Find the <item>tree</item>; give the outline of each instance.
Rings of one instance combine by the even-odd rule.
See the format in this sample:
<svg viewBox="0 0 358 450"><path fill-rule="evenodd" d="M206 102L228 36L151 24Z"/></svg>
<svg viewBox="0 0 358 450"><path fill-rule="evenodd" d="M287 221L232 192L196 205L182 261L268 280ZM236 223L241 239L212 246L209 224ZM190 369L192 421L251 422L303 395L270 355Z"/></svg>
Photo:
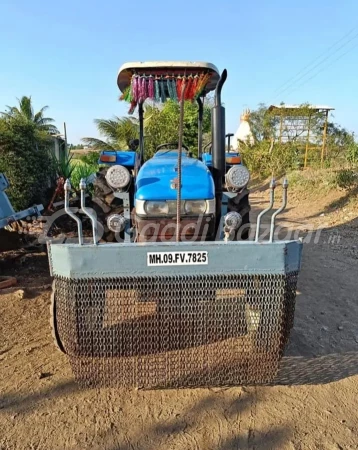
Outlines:
<svg viewBox="0 0 358 450"><path fill-rule="evenodd" d="M25 122L28 122L34 124L36 130L43 132L47 134L55 134L60 133L56 127L52 118L44 117L44 113L48 108L48 106L43 106L36 114L34 111L31 97L24 96L20 99L18 99L18 107L16 106L13 107L7 106L7 111L1 113L4 119L21 119Z"/></svg>
<svg viewBox="0 0 358 450"><path fill-rule="evenodd" d="M94 149L99 150L114 150L127 149L131 140L139 137L139 129L138 120L133 117L128 117L120 118L116 116L112 119L95 119L95 123L99 132L99 134L105 138L105 140L89 137L84 137L82 141Z"/></svg>
<svg viewBox="0 0 358 450"><path fill-rule="evenodd" d="M161 107L151 104L145 104L144 111L144 130L145 152L146 158L152 157L158 145L165 143L178 143L179 119L180 107L178 103L169 100ZM128 148L130 140L135 139L139 137L139 123L137 118L131 117L125 117L123 118L115 117L112 119L96 119L95 121L100 135L106 139L104 140L88 137L81 140L94 149L103 150L116 150ZM183 140L184 142L195 154L197 149L198 117L198 107L196 103L185 102ZM204 106L203 133L208 133L211 129L211 101Z"/></svg>
<svg viewBox="0 0 358 450"><path fill-rule="evenodd" d="M175 102L170 100L165 103L162 108L154 107L145 110L145 119L144 123L145 137L145 150L146 158L151 157L155 152L158 145L166 143L177 143L179 138L179 127L180 105ZM198 108L197 104L187 101L184 107L183 143L191 150L193 154L197 154L198 138ZM203 124L203 134L211 132L211 105L204 105Z"/></svg>
<svg viewBox="0 0 358 450"><path fill-rule="evenodd" d="M332 122L328 122L327 126L325 143L323 142L326 124L326 112L317 110L307 103L295 108L279 109L269 111L264 104L260 104L257 109L250 113L249 122L255 138L255 144L251 147L242 147L241 152L245 163L254 174L264 177L272 174L279 176L290 170L304 166L305 154L307 144L311 149L315 147L318 151L309 151L309 167L321 167L321 152L324 145L324 163L326 167L339 166L356 163L358 155L357 145L354 140L354 136L344 128ZM308 123L310 128L309 136L307 132ZM283 139L278 139L281 133Z"/></svg>
<svg viewBox="0 0 358 450"><path fill-rule="evenodd" d="M51 150L53 146L53 139L50 135L57 131L52 119L44 117L45 106L38 113L34 114L31 102L31 97L23 97L19 102L19 107L7 107L7 111L1 114L0 119L0 172L4 172L9 179L10 185L8 193L14 208L19 210L24 209L35 203L46 203L49 199L49 189L55 177L55 173Z"/></svg>
<svg viewBox="0 0 358 450"><path fill-rule="evenodd" d="M268 109L266 105L260 102L257 109L250 112L249 119L248 121L254 138L255 142L260 142L264 140L273 138L275 132L275 128L279 122L278 118L268 113Z"/></svg>

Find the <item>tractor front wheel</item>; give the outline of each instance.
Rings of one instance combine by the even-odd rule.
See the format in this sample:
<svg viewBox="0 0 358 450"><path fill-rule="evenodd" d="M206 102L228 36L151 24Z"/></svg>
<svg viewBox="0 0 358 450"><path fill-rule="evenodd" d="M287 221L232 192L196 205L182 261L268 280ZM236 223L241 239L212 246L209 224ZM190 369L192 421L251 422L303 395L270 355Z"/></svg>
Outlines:
<svg viewBox="0 0 358 450"><path fill-rule="evenodd" d="M229 201L228 212L232 212L233 211L237 212L241 215L242 219L242 223L239 229L236 234L236 240L248 240L250 233L250 213L251 207L249 201L249 190L245 188L235 197Z"/></svg>

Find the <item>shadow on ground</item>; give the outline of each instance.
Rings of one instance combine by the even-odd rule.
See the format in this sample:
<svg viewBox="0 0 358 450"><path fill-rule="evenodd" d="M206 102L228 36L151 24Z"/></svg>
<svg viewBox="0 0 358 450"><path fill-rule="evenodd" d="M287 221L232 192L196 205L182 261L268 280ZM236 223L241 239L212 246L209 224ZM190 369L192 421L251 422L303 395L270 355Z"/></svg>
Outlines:
<svg viewBox="0 0 358 450"><path fill-rule="evenodd" d="M38 408L39 404L45 400L55 400L62 397L70 396L82 389L80 387L76 382L71 380L47 387L48 388L27 395L15 394L4 394L0 395L0 415L3 413L9 412L17 414L22 413L28 413L37 408Z"/></svg>
<svg viewBox="0 0 358 450"><path fill-rule="evenodd" d="M324 384L340 380L358 374L358 352L350 352L345 354L330 354L313 358L288 356L283 358L279 372L274 384L285 385L301 385Z"/></svg>
<svg viewBox="0 0 358 450"><path fill-rule="evenodd" d="M292 434L289 426L283 426L271 427L266 430L256 431L254 427L243 425L241 433L238 418L245 416L249 418L257 403L254 391L229 401L221 400L214 394L210 394L172 418L168 420L160 420L152 425L144 424L143 428L137 431L136 427L123 433L121 429L114 424L110 429L96 436L90 448L94 450L128 450L150 448L180 448L187 449L214 448L218 450L229 450L245 448L264 449L264 450L283 448L291 438Z"/></svg>

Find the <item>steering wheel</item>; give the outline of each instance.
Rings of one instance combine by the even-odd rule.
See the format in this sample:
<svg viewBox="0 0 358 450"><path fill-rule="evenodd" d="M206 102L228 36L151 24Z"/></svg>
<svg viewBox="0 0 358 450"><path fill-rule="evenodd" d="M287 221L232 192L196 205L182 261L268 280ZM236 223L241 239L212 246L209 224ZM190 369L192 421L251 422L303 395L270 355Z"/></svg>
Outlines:
<svg viewBox="0 0 358 450"><path fill-rule="evenodd" d="M211 153L211 150L212 142L210 142L204 146L203 151L205 153ZM208 152L206 151L210 146L210 150Z"/></svg>
<svg viewBox="0 0 358 450"><path fill-rule="evenodd" d="M163 148L169 149L167 148L169 147L175 147L175 149L178 149L179 143L177 142L175 143L165 143L158 146L157 145L156 151L158 151ZM182 144L182 146L185 150L189 151L189 148L184 144Z"/></svg>

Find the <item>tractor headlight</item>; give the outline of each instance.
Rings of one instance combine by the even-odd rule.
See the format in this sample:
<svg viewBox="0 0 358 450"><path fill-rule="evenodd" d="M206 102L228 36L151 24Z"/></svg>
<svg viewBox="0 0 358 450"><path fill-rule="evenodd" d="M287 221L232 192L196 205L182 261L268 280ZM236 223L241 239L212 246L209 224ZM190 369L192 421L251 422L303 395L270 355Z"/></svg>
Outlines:
<svg viewBox="0 0 358 450"><path fill-rule="evenodd" d="M238 230L242 223L242 216L237 212L233 211L228 213L224 216L225 226L231 229Z"/></svg>
<svg viewBox="0 0 358 450"><path fill-rule="evenodd" d="M160 201L148 201L136 199L135 204L136 214L140 216L176 216L177 204L176 200ZM182 200L181 205L181 214L196 216L203 214L215 214L215 199L208 200Z"/></svg>
<svg viewBox="0 0 358 450"><path fill-rule="evenodd" d="M244 188L248 183L250 179L250 174L248 170L245 166L241 165L237 165L230 168L226 175L226 183L228 188L234 190L238 190Z"/></svg>
<svg viewBox="0 0 358 450"><path fill-rule="evenodd" d="M123 166L119 165L115 165L111 167L110 167L107 172L105 177L108 184L108 185L114 189L122 189L126 187L129 183L130 181L130 174L127 168Z"/></svg>
<svg viewBox="0 0 358 450"><path fill-rule="evenodd" d="M169 206L167 202L165 201L147 201L144 207L146 214L154 216L157 215L168 215L169 211Z"/></svg>
<svg viewBox="0 0 358 450"><path fill-rule="evenodd" d="M186 200L184 204L184 208L185 214L197 215L204 214L205 214L207 207L207 202L204 200Z"/></svg>

